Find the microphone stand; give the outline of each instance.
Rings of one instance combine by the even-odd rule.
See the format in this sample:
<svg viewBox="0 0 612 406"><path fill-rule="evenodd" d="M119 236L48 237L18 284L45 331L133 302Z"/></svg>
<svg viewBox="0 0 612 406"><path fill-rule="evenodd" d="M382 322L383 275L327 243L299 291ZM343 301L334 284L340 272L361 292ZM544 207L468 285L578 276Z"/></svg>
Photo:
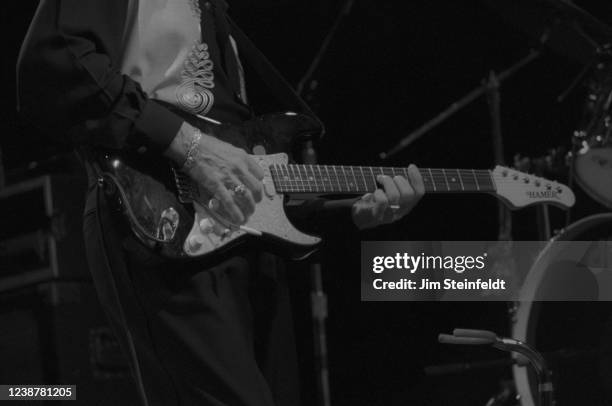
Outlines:
<svg viewBox="0 0 612 406"><path fill-rule="evenodd" d="M337 33L344 19L350 14L354 1L355 0L346 0L341 10L328 33L324 39L318 51L306 72L296 86L296 91L298 95L302 96L306 85L308 82L308 89L311 91L315 90L317 86L317 82L313 78L315 71L317 70L333 39Z"/></svg>
<svg viewBox="0 0 612 406"><path fill-rule="evenodd" d="M311 308L313 320L313 346L317 385L317 404L321 406L331 406L331 399L329 379L327 339L325 321L327 317L327 297L323 288L321 263L314 261L310 263L311 283ZM317 87L317 82L313 77L342 23L350 13L355 0L346 0L339 14L306 72L296 86L296 91L299 96L304 96L304 90L307 86L308 93L306 100L312 99L312 93ZM316 151L311 140L305 143L302 152L302 163L313 165L317 163Z"/></svg>

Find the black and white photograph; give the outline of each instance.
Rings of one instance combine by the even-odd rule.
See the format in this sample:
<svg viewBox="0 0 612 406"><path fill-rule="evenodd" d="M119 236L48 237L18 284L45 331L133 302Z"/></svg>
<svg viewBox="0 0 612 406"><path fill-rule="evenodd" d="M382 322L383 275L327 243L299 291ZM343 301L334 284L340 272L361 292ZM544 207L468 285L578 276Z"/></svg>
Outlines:
<svg viewBox="0 0 612 406"><path fill-rule="evenodd" d="M4 48L0 118L0 402L20 405L167 406L612 406L612 2L595 0L10 0L0 3Z"/></svg>

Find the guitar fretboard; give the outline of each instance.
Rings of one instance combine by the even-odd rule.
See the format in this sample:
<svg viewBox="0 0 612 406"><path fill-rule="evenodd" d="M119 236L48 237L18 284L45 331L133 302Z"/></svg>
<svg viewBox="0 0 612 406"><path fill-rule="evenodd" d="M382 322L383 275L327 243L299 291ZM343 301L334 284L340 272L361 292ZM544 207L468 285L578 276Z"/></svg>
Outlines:
<svg viewBox="0 0 612 406"><path fill-rule="evenodd" d="M274 164L270 168L276 191L280 193L361 194L372 192L379 187L376 179L379 175L398 176L408 177L408 168L394 167L331 166L327 165L298 165L294 164L284 165ZM495 192L495 187L489 170L461 169L439 169L419 168L427 193L469 192Z"/></svg>

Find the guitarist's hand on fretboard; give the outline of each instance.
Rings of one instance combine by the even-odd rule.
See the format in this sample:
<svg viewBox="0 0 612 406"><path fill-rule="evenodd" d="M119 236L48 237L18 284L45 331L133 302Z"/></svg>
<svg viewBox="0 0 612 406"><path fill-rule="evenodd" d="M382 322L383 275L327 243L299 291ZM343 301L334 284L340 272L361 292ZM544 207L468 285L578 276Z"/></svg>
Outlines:
<svg viewBox="0 0 612 406"><path fill-rule="evenodd" d="M425 189L422 177L419 171L415 165L409 165L407 173L408 177L398 176L392 177L385 175L378 175L377 180L380 187L373 193L367 193L360 199L354 203L352 210L353 221L357 227L361 229L370 228L396 221L409 213L422 197L425 193Z"/></svg>
<svg viewBox="0 0 612 406"><path fill-rule="evenodd" d="M227 215L236 224L244 224L255 211L255 207L262 197L262 180L264 176L262 168L244 151L203 132L200 137L196 128L185 122L165 153L165 155L184 168L185 172L201 187L207 192L209 201L218 202L220 212Z"/></svg>

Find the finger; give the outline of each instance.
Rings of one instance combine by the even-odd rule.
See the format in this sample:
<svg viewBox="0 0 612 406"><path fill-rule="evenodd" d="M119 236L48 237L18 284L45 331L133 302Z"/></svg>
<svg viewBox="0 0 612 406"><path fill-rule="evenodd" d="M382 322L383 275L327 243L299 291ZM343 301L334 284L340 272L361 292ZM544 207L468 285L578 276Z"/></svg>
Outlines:
<svg viewBox="0 0 612 406"><path fill-rule="evenodd" d="M405 177L401 176L394 176L393 180L397 187L400 195L399 203L402 210L411 205L413 200L415 200L415 192L409 181Z"/></svg>
<svg viewBox="0 0 612 406"><path fill-rule="evenodd" d="M361 198L362 201L369 202L373 202L374 200L374 195L371 193L365 193Z"/></svg>
<svg viewBox="0 0 612 406"><path fill-rule="evenodd" d="M256 207L256 203L250 190L245 188L243 192L239 193L233 192L235 200L240 207L242 211L246 218L245 220L249 218L254 212Z"/></svg>
<svg viewBox="0 0 612 406"><path fill-rule="evenodd" d="M374 205L372 209L374 217L380 221L385 220L385 215L388 210L389 202L387 194L381 189L377 189L374 193Z"/></svg>
<svg viewBox="0 0 612 406"><path fill-rule="evenodd" d="M243 183L247 187L251 193L253 199L257 202L261 201L262 195L262 182L257 178L249 171L245 165L240 165L235 168L234 173L239 179L239 183Z"/></svg>
<svg viewBox="0 0 612 406"><path fill-rule="evenodd" d="M254 177L260 181L263 180L264 176L264 172L263 170L257 162L251 156L247 154L246 157L246 162L248 170L249 170Z"/></svg>
<svg viewBox="0 0 612 406"><path fill-rule="evenodd" d="M419 200L425 193L425 188L424 184L423 179L420 172L417 167L413 164L409 165L407 172L408 174L408 179L411 185L414 190L417 197Z"/></svg>
<svg viewBox="0 0 612 406"><path fill-rule="evenodd" d="M254 212L256 204L250 191L247 187L243 187L240 193L236 191L240 184L240 180L236 177L229 175L224 179L223 183L229 192L232 197L234 202L239 206L244 217L244 222Z"/></svg>
<svg viewBox="0 0 612 406"><path fill-rule="evenodd" d="M400 195L397 187L393 181L391 177L384 175L380 175L377 179L382 186L386 195L387 195L389 205L398 206L399 204Z"/></svg>
<svg viewBox="0 0 612 406"><path fill-rule="evenodd" d="M243 224L245 221L245 217L239 207L234 200L233 196L225 186L221 184L217 189L215 193L215 197L219 200L223 210L228 213L231 218L232 222L239 224Z"/></svg>

